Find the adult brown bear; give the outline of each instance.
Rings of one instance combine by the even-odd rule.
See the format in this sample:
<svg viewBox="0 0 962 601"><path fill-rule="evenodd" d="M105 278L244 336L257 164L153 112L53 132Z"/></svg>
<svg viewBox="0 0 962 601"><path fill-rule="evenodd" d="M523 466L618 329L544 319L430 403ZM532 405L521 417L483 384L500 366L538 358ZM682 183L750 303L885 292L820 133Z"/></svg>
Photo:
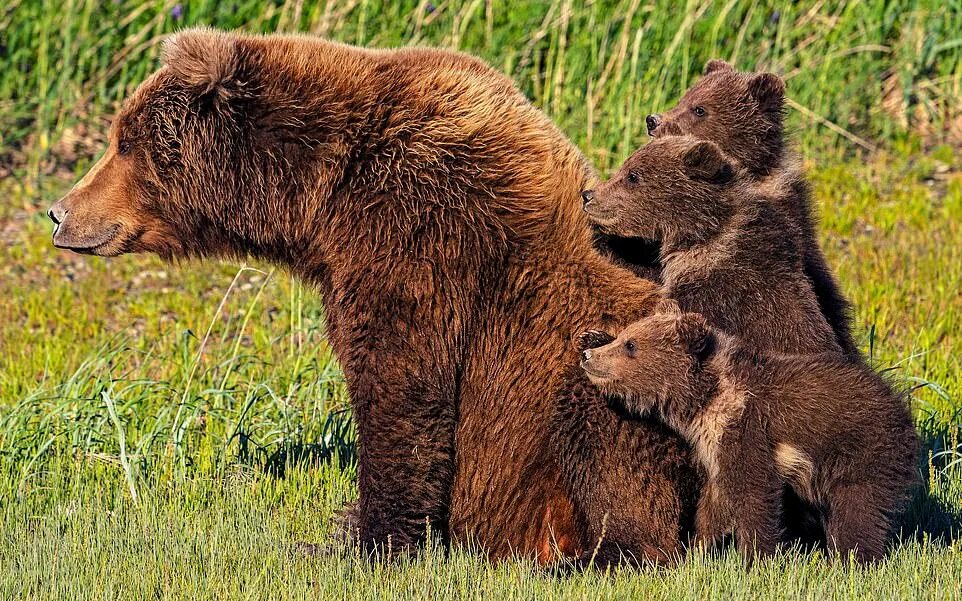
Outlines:
<svg viewBox="0 0 962 601"><path fill-rule="evenodd" d="M50 210L56 246L103 256L149 251L165 257L251 256L282 264L320 289L327 309L328 335L344 371L360 436L358 532L365 546L390 543L394 549L421 542L427 521L446 540L474 540L494 558L518 552L549 560L556 550L573 555L590 547L583 511L573 503L549 439L550 415L569 366L573 335L589 328L618 329L650 311L656 301L655 286L604 260L594 249L578 195L592 176L590 166L572 144L503 77L472 57L429 49L366 50L306 37L236 35L198 29L177 34L165 44L163 66L135 91L113 124L107 152L86 177ZM649 508L642 521L651 546L671 551L678 545L686 503L679 494L692 479L685 445L650 422L625 422L640 452L639 504Z"/></svg>

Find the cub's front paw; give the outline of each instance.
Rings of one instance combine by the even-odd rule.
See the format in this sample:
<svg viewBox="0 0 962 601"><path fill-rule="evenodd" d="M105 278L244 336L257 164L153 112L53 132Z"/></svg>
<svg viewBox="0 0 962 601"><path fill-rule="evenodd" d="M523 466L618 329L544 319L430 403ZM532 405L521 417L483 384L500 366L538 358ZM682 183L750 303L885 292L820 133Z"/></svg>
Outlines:
<svg viewBox="0 0 962 601"><path fill-rule="evenodd" d="M576 342L577 350L580 351L601 347L615 340L615 337L608 333L598 330L590 330L580 334L577 338Z"/></svg>

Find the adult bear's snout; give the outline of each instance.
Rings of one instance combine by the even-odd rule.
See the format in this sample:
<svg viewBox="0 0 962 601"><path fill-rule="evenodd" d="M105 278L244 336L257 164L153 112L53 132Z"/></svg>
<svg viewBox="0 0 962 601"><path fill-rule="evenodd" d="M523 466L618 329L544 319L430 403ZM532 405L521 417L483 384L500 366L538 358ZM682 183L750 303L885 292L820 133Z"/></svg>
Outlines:
<svg viewBox="0 0 962 601"><path fill-rule="evenodd" d="M60 225L66 217L67 211L61 202L59 201L50 207L47 213L48 216L55 225Z"/></svg>

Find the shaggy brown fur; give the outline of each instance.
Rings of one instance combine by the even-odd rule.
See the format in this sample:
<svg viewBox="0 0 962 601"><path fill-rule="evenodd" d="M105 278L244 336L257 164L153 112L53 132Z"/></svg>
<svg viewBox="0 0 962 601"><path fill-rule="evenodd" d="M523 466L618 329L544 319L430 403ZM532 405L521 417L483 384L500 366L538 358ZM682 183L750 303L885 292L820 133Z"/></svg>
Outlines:
<svg viewBox="0 0 962 601"><path fill-rule="evenodd" d="M789 352L839 351L833 332L820 311L810 282L803 272L802 257L791 223L734 170L733 165L715 144L685 135L656 139L631 156L611 179L594 190L585 208L591 219L607 233L658 240L661 246L662 277L666 295L678 301L683 310L701 313L716 327L737 336L759 349Z"/></svg>
<svg viewBox="0 0 962 601"><path fill-rule="evenodd" d="M784 150L784 82L776 75L769 73L739 73L723 60L711 60L706 66L704 75L685 94L678 104L664 114L647 116L648 133L655 137L690 134L700 139L714 142L758 183L764 196L781 208L798 229L806 274L811 280L821 310L835 333L838 343L847 354L858 356L858 349L851 332L850 306L841 291L819 245L817 230L817 217L814 211L810 192L799 159Z"/></svg>
<svg viewBox="0 0 962 601"><path fill-rule="evenodd" d="M627 327L610 344L584 352L583 367L590 380L606 394L621 399L626 410L643 415L653 410L692 444L709 480L698 507L697 533L707 544L734 530L739 548L747 555L772 553L781 538L781 490L786 483L801 497L821 510L831 549L845 556L852 551L859 562L873 561L883 556L892 515L902 506L915 479L918 441L905 401L862 362L837 354L795 356L759 353L710 328L701 315L670 313L655 315Z"/></svg>
<svg viewBox="0 0 962 601"><path fill-rule="evenodd" d="M405 548L422 541L427 523L444 539L475 540L494 558L519 553L550 560L558 552L577 555L588 545L582 507L575 505L549 441L548 416L570 370L569 346L576 332L591 326L618 327L649 312L656 300L655 286L608 262L594 250L578 193L594 174L572 144L502 76L468 55L423 49L367 50L307 37L235 35L197 29L175 35L164 47L164 66L138 88L112 126L109 151L88 176L51 209L57 246L105 256L148 251L167 257L251 256L284 265L320 289L325 303L329 339L343 367L360 436L357 528L363 545ZM687 476L685 443L659 426L638 422L629 429L642 479L637 493L651 505L636 515L651 547L673 550L677 545L683 506L678 482Z"/></svg>
<svg viewBox="0 0 962 601"><path fill-rule="evenodd" d="M647 563L670 564L681 557L676 548L656 548L647 529L645 515L653 509L648 503L665 503L669 505L654 508L655 513L678 513L683 516L675 537L686 541L694 532L694 503L678 505L680 501L698 499L701 483L700 475L690 467L692 458L677 456L669 446L660 450L675 459L677 472L687 474L679 480L682 487L679 497L651 498L645 491L663 488L662 476L643 469L635 457L647 457L654 448L636 431L650 427L651 419L625 415L621 407L600 396L597 389L588 382L582 370L577 367L577 356L572 356L573 374L569 377L570 387L560 395L553 426L554 445L558 448L563 465L579 468L563 470L572 493L584 513L590 546L574 564L577 569L593 566L602 569L617 565L636 566ZM607 344L613 337L600 332L586 332L577 342L578 355L586 349Z"/></svg>

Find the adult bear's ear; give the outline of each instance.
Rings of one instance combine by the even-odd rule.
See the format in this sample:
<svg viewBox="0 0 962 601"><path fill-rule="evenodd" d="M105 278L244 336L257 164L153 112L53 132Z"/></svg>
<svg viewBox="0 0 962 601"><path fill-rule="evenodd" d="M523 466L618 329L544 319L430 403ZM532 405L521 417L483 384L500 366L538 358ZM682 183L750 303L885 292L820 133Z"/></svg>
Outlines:
<svg viewBox="0 0 962 601"><path fill-rule="evenodd" d="M715 143L708 141L698 141L687 150L683 157L683 164L687 175L693 179L722 184L731 180L734 174L733 167L721 150Z"/></svg>
<svg viewBox="0 0 962 601"><path fill-rule="evenodd" d="M748 90L750 95L754 98L762 112L782 112L784 104L785 85L782 78L772 73L760 73L752 76L748 84Z"/></svg>
<svg viewBox="0 0 962 601"><path fill-rule="evenodd" d="M725 71L734 72L734 67L726 61L719 59L711 59L706 64L703 73L705 75L719 71Z"/></svg>
<svg viewBox="0 0 962 601"><path fill-rule="evenodd" d="M717 339L716 335L702 315L695 313L683 313L676 318L676 326L679 338L686 352L698 362L702 362L708 359L715 351L717 344Z"/></svg>
<svg viewBox="0 0 962 601"><path fill-rule="evenodd" d="M239 61L236 36L209 28L196 28L182 31L167 38L163 44L162 61L173 73L179 79L203 95L214 93L225 99L231 95Z"/></svg>

